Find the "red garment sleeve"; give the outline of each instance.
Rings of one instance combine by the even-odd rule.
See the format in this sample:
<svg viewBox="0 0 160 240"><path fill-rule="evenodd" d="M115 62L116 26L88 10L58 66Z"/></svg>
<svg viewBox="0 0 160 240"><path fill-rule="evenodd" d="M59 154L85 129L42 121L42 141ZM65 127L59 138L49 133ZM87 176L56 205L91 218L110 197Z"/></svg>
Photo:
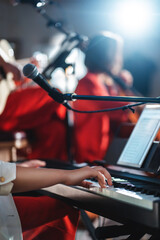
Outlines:
<svg viewBox="0 0 160 240"><path fill-rule="evenodd" d="M10 131L11 130L28 129L36 127L48 121L54 114L58 115L58 117L63 118L65 117L65 113L66 111L63 105L61 105L51 99L44 90L39 87L29 87L31 88L22 89L18 91L13 92L9 95L5 108L3 112L0 116L0 130Z"/></svg>

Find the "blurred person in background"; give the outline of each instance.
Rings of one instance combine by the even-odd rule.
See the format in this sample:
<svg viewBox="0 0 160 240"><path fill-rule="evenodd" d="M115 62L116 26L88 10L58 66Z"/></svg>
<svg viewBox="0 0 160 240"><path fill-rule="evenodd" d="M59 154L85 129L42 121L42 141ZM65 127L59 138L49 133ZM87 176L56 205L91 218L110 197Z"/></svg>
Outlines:
<svg viewBox="0 0 160 240"><path fill-rule="evenodd" d="M85 64L88 70L88 71L85 77L79 81L75 93L79 95L111 96L123 95L130 94L130 87L132 86L133 80L132 75L127 70L123 70L123 41L121 37L111 32L103 32L93 37L89 42L85 55ZM121 123L124 122L129 121L128 115L128 111L117 110L117 111L98 113L74 113L74 142L73 140L74 147L73 149L76 162L80 163L85 161L92 162L95 160L102 160L106 153L109 145L115 132ZM128 104L127 103L103 101L79 100L74 102L74 108L81 110L97 110L118 107ZM121 85L115 81L117 77L121 81ZM127 86L127 91L123 90L122 86Z"/></svg>
<svg viewBox="0 0 160 240"><path fill-rule="evenodd" d="M65 121L66 115L66 110L64 106L59 104L51 99L46 92L37 85L36 84L32 84L31 80L26 78L22 76L21 71L22 66L17 63L13 57L9 56L10 50L10 46L3 48L2 46L5 44L0 44L0 113L0 131L6 132L12 132L12 133L24 131L29 134L30 138L31 151L27 152L26 158L29 159L41 158L42 159L58 159L63 161L67 161L66 144L66 125ZM32 58L32 62L36 63L38 68L38 63Z"/></svg>

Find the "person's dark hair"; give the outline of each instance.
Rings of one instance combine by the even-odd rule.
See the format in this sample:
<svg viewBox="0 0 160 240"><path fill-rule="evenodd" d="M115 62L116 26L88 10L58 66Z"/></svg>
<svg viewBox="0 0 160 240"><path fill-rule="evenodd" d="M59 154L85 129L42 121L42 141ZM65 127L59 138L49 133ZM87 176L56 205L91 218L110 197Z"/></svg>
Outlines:
<svg viewBox="0 0 160 240"><path fill-rule="evenodd" d="M119 46L121 44L122 46L122 38L117 35L110 32L104 32L95 36L90 40L87 48L85 54L85 64L89 71L94 73L105 72L110 71L114 63L116 54Z"/></svg>

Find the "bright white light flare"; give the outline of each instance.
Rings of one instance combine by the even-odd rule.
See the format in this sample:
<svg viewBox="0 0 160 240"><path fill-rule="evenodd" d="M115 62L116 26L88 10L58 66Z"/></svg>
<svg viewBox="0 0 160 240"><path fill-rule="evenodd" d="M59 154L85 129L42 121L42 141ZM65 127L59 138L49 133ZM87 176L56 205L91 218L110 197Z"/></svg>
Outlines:
<svg viewBox="0 0 160 240"><path fill-rule="evenodd" d="M147 30L149 35L151 24L152 26L153 14L153 10L151 4L150 5L148 1L143 1L139 0L139 1L132 0L129 0L125 1L119 1L114 12L114 17L115 23L121 31L122 31L128 35L134 36L135 35L141 35L146 34Z"/></svg>

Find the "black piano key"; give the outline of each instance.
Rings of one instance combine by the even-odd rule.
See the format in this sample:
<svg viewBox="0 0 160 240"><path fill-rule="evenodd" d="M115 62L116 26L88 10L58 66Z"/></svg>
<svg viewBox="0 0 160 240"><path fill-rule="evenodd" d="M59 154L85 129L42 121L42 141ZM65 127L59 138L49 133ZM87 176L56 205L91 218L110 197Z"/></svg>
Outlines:
<svg viewBox="0 0 160 240"><path fill-rule="evenodd" d="M154 195L155 193L155 191L153 190L148 190L146 194L149 195Z"/></svg>
<svg viewBox="0 0 160 240"><path fill-rule="evenodd" d="M159 192L155 192L154 196L156 197L160 197L160 192L158 191Z"/></svg>

